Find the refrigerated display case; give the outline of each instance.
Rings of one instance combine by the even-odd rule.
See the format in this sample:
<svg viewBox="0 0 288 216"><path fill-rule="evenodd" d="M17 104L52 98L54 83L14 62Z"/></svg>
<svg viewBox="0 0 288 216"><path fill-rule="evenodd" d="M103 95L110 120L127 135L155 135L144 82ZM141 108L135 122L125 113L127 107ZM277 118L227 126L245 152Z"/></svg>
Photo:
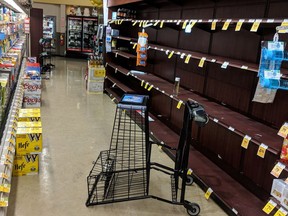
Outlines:
<svg viewBox="0 0 288 216"><path fill-rule="evenodd" d="M67 16L67 44L66 55L82 55L89 54L93 53L93 45L94 37L97 33L98 25L98 19L96 18L73 16Z"/></svg>
<svg viewBox="0 0 288 216"><path fill-rule="evenodd" d="M93 45L94 37L97 33L98 25L97 19L93 18L83 18L83 34L82 51L85 52L89 52L89 53L93 52Z"/></svg>

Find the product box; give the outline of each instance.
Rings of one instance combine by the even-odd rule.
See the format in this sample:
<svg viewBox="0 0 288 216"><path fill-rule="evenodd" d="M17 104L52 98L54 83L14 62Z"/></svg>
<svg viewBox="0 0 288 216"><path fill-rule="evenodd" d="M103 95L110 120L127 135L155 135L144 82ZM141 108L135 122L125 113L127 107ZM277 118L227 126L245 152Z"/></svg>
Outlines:
<svg viewBox="0 0 288 216"><path fill-rule="evenodd" d="M284 194L284 190L287 184L286 184L284 180L280 179L274 179L273 182L271 191L271 195L277 199L277 200L281 202Z"/></svg>
<svg viewBox="0 0 288 216"><path fill-rule="evenodd" d="M23 155L27 154L38 153L42 152L42 128L17 128L16 139L16 154L19 155Z"/></svg>
<svg viewBox="0 0 288 216"><path fill-rule="evenodd" d="M25 109L21 109L20 108L19 113L41 113L41 112L40 108L23 108Z"/></svg>
<svg viewBox="0 0 288 216"><path fill-rule="evenodd" d="M38 174L39 173L39 154L28 154L26 155L16 155L14 158L13 172L13 176L33 175Z"/></svg>
<svg viewBox="0 0 288 216"><path fill-rule="evenodd" d="M91 64L88 68L88 80L101 81L106 75L106 70L104 66L91 66Z"/></svg>
<svg viewBox="0 0 288 216"><path fill-rule="evenodd" d="M30 94L36 94L40 95L41 93L41 79L33 79L35 80L28 79L24 79L23 85L24 87L24 93L25 95Z"/></svg>
<svg viewBox="0 0 288 216"><path fill-rule="evenodd" d="M21 111L23 112L20 111L23 110L24 109L20 109L19 115L18 118L18 122L26 122L30 121L33 122L37 122L41 121L41 113L39 112L25 112Z"/></svg>
<svg viewBox="0 0 288 216"><path fill-rule="evenodd" d="M26 108L37 108L41 107L41 95L33 94L29 95L31 94L25 94L23 100L23 107Z"/></svg>
<svg viewBox="0 0 288 216"><path fill-rule="evenodd" d="M288 187L285 187L283 194L282 201L281 200L281 205L287 209L288 209Z"/></svg>
<svg viewBox="0 0 288 216"><path fill-rule="evenodd" d="M18 122L17 125L18 128L42 128L42 122L40 121L36 122Z"/></svg>
<svg viewBox="0 0 288 216"><path fill-rule="evenodd" d="M104 82L88 81L87 86L87 92L90 93L94 93L96 94L103 93L104 87Z"/></svg>

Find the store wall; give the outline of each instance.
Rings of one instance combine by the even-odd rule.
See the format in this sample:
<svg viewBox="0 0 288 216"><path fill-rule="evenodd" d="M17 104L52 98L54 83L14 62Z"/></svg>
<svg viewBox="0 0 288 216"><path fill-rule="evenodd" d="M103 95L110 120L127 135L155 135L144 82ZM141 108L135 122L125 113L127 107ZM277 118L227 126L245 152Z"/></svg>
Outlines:
<svg viewBox="0 0 288 216"><path fill-rule="evenodd" d="M43 14L45 15L56 16L56 32L61 32L60 28L61 24L60 25L61 18L60 9L60 5L50 4L34 3L33 4L33 8L42 8L43 10Z"/></svg>
<svg viewBox="0 0 288 216"><path fill-rule="evenodd" d="M66 7L65 5L53 4L33 3L33 8L39 8L43 9L43 15L48 15L57 17L56 18L56 54L59 55L63 56L65 53L65 45L61 46L59 44L60 38L60 34L63 33L65 39L66 25Z"/></svg>
<svg viewBox="0 0 288 216"><path fill-rule="evenodd" d="M90 0L35 0L32 2L36 3L40 3L57 4L70 5L87 6L93 6Z"/></svg>

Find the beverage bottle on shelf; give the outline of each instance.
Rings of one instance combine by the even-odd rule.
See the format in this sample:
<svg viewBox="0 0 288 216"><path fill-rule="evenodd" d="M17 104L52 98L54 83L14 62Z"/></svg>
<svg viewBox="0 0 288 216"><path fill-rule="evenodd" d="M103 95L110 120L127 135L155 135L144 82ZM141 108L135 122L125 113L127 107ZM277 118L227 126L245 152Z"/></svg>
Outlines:
<svg viewBox="0 0 288 216"><path fill-rule="evenodd" d="M175 81L173 90L173 94L174 96L178 96L179 92L180 82L180 77L175 77Z"/></svg>

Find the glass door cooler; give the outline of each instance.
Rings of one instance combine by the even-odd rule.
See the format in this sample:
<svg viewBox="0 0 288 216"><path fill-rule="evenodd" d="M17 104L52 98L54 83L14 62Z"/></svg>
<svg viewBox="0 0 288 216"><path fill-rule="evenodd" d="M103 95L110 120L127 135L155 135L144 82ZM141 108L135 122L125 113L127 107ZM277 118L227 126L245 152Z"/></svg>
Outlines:
<svg viewBox="0 0 288 216"><path fill-rule="evenodd" d="M93 51L94 37L97 33L98 25L98 19L96 18L83 18L83 35L82 48L82 52L87 53L92 53Z"/></svg>
<svg viewBox="0 0 288 216"><path fill-rule="evenodd" d="M80 17L76 17L68 16L67 19L67 51L81 52L82 50L82 18Z"/></svg>

